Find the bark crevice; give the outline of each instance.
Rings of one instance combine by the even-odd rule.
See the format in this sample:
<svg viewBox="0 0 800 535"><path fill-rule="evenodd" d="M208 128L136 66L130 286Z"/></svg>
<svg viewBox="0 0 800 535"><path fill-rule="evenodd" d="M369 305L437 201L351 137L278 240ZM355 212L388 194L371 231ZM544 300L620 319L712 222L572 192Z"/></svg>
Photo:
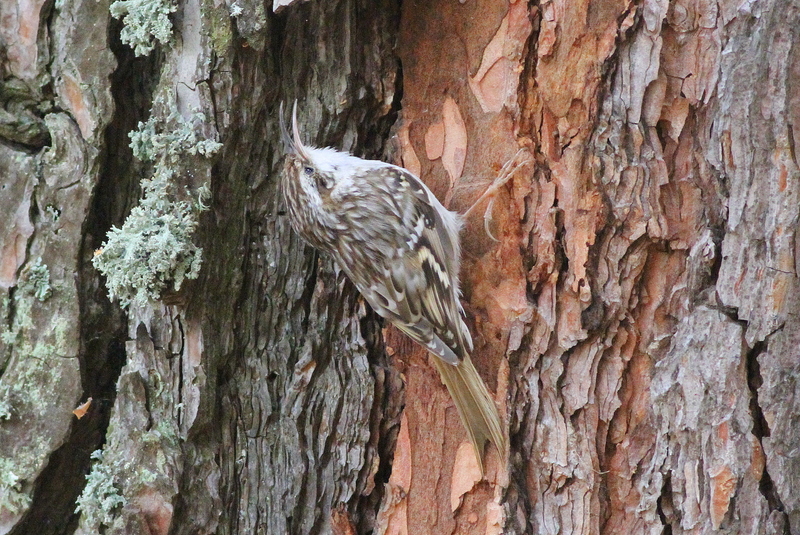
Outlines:
<svg viewBox="0 0 800 535"><path fill-rule="evenodd" d="M755 344L746 354L747 376L747 383L751 394L750 403L750 410L753 421L752 433L756 438L763 452L763 439L771 435L770 428L759 401L759 389L764 385L758 356L767 351L768 344L762 341ZM790 530L789 518L784 505L773 482L766 462L764 465L758 487L766 501L770 510L780 512L783 518L784 533L789 534Z"/></svg>

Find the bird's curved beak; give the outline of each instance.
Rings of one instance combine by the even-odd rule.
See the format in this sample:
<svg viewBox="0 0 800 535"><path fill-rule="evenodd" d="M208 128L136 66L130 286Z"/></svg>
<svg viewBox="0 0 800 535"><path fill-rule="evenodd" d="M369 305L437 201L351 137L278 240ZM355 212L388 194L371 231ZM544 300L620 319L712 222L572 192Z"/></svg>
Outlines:
<svg viewBox="0 0 800 535"><path fill-rule="evenodd" d="M290 134L284 115L284 106L282 101L279 110L281 132L281 136L285 152L308 159L308 155L306 152L300 137L297 119L297 100L294 101L292 113L292 133Z"/></svg>

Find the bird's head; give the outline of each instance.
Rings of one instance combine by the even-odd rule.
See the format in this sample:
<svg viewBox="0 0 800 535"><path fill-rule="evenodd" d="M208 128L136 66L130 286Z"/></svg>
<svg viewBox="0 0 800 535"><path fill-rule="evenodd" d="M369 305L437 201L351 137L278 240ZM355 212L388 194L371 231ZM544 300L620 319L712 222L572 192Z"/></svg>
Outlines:
<svg viewBox="0 0 800 535"><path fill-rule="evenodd" d="M286 154L285 166L284 171L287 189L287 197L292 191L295 195L304 197L306 202L317 208L322 208L329 201L331 192L339 180L343 179L348 167L341 164L346 160L353 157L348 154L339 152L328 148L320 149L304 145L300 137L297 119L297 104L295 101L292 112L292 121L291 134L283 117L283 103L280 110L282 140Z"/></svg>

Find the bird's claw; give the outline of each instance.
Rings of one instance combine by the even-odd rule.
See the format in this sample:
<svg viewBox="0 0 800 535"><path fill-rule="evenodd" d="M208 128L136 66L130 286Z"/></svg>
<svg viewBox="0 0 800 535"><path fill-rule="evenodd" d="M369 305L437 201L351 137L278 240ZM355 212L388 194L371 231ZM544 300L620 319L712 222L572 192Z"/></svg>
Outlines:
<svg viewBox="0 0 800 535"><path fill-rule="evenodd" d="M492 215L495 197L500 188L504 186L524 166L533 161L528 150L524 148L520 148L513 157L505 162L498 175L493 182L468 210L464 214L464 218L468 218L475 208L485 200L489 199L484 215L484 229L489 238L496 242L500 241L491 233L490 224L493 218Z"/></svg>

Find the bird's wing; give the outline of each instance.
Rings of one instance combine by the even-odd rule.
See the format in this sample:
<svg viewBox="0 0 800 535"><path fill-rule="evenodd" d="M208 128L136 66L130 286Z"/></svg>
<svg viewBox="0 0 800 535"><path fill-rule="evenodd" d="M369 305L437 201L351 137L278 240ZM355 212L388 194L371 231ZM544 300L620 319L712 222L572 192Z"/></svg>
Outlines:
<svg viewBox="0 0 800 535"><path fill-rule="evenodd" d="M459 255L458 231L461 226L456 215L447 211L417 177L404 169L392 166L381 170L389 175L381 184L389 184L390 192L387 202L395 203L391 210L401 216L400 227L406 229L402 246L392 254L383 257L385 278L362 292L373 307L413 339L447 362L455 365L472 350L472 340L468 329L462 318L463 311L459 301L458 275Z"/></svg>

